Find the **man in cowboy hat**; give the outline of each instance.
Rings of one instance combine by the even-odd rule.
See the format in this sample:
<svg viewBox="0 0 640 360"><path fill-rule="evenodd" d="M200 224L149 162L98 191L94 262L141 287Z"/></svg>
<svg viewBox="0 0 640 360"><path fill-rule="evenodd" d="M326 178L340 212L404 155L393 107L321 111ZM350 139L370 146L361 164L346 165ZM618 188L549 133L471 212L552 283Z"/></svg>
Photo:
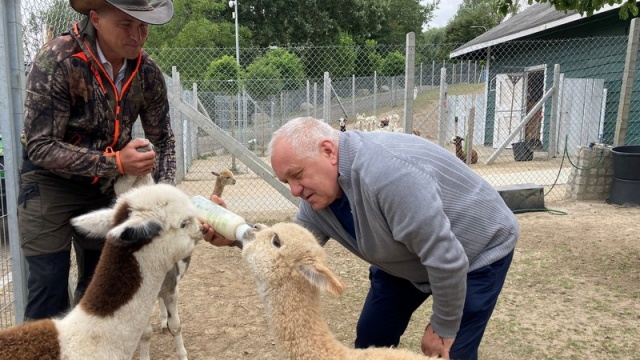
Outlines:
<svg viewBox="0 0 640 360"><path fill-rule="evenodd" d="M71 7L85 16L80 22L74 23L69 31L55 38L43 46L33 62L26 84L25 115L18 218L22 249L29 267L28 290L25 320L53 317L67 310L70 302L67 288L70 266L71 239L77 254L79 279L74 298L76 302L82 296L98 261L104 240L86 238L74 232L69 221L72 217L110 205L114 198L113 183L118 176L125 174L138 176L153 173L155 182L175 183L175 143L170 121L166 86L161 70L142 49L148 34L148 25L168 23L173 14L173 6L170 0L149 3L145 0L70 0ZM139 116L146 139L132 139L132 126ZM136 148L145 147L153 143L153 151L139 152Z"/></svg>

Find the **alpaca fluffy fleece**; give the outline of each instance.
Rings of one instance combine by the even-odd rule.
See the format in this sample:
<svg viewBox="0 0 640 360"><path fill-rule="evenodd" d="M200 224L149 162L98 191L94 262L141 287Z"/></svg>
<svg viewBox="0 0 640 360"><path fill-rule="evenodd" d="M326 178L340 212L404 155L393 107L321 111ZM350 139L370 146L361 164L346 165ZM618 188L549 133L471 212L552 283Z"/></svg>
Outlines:
<svg viewBox="0 0 640 360"><path fill-rule="evenodd" d="M164 184L148 186L132 190L117 199L116 204L111 208L96 211L73 219L72 223L78 231L92 237L107 239L93 278L82 300L72 311L62 318L35 321L0 331L0 359L41 359L98 360L131 359L149 319L159 290L166 273L178 261L190 255L202 236L200 223L196 216L197 211L186 194L173 186Z"/></svg>
<svg viewBox="0 0 640 360"><path fill-rule="evenodd" d="M278 223L271 227L267 227L259 225L243 239L243 258L253 275L280 353L283 359L298 360L357 360L361 359L416 360L424 360L430 358L402 349L380 348L358 349L349 348L337 340L330 331L322 314L320 300L321 290L336 295L342 294L344 287L343 282L326 266L324 250L309 231L299 225L291 223Z"/></svg>

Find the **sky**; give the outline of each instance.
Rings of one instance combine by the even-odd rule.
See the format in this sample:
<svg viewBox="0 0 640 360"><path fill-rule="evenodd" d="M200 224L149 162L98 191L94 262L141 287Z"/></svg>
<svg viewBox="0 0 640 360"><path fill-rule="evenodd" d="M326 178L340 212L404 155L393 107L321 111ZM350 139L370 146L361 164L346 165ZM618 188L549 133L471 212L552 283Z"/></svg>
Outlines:
<svg viewBox="0 0 640 360"><path fill-rule="evenodd" d="M462 0L441 0L437 10L435 10L434 15L434 19L426 25L429 28L433 28L442 27L446 26L448 22L456 13L460 4L462 3Z"/></svg>

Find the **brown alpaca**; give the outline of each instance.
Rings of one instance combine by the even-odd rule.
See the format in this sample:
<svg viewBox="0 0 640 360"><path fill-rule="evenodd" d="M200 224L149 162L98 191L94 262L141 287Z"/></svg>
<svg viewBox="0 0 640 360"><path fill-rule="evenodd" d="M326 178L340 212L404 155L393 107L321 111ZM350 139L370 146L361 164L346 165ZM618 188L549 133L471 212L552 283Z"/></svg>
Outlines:
<svg viewBox="0 0 640 360"><path fill-rule="evenodd" d="M215 196L221 197L225 186L230 185L235 185L236 181L234 178L234 173L227 169L224 169L219 173L211 171L211 173L216 176L216 182L213 190L212 195L217 195Z"/></svg>
<svg viewBox="0 0 640 360"><path fill-rule="evenodd" d="M461 160L466 163L467 157L462 145L462 142L465 140L459 136L455 136L452 140L455 145L456 149L456 156ZM477 150L472 149L471 152L471 164L473 164L477 163L478 159L478 155L476 151Z"/></svg>

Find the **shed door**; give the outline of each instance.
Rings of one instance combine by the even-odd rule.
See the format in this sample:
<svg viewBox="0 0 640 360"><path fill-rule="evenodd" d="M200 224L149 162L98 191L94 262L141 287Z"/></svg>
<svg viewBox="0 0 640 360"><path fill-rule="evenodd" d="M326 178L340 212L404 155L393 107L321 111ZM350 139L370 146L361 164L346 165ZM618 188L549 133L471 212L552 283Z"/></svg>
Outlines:
<svg viewBox="0 0 640 360"><path fill-rule="evenodd" d="M521 115L523 110L524 90L524 81L523 73L515 73L511 74L496 74L496 104L493 143L493 147L496 148L505 141L521 121ZM514 142L521 139L515 137ZM510 143L507 148L511 147Z"/></svg>
<svg viewBox="0 0 640 360"><path fill-rule="evenodd" d="M574 156L577 152L577 146L587 146L592 142L598 141L601 117L604 111L604 79L567 78L563 78L561 83L559 125L557 147L557 153L562 155L566 144L569 155Z"/></svg>

